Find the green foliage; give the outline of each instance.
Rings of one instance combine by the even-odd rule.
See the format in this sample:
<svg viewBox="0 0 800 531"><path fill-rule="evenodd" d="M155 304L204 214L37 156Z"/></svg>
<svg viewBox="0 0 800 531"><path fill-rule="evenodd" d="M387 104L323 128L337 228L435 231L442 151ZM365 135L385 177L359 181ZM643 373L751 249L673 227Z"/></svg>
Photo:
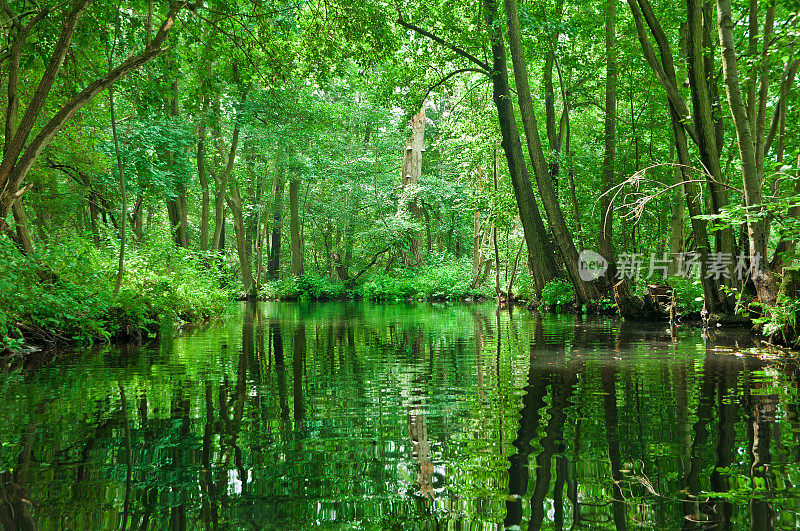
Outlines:
<svg viewBox="0 0 800 531"><path fill-rule="evenodd" d="M95 249L79 238L61 245L51 245L41 256L42 262L50 265L48 270L34 260L20 255L8 245L0 245L0 259L4 265L0 280L0 349L15 349L22 345L20 330L39 340L43 337L63 343L87 344L97 340L107 341L113 338L145 338L156 334L162 318L193 321L221 314L231 297L231 289L222 288L226 275L200 254L158 245L129 249L123 288L116 297L113 293L117 257L113 246ZM45 271L56 276L56 281L42 281L39 274Z"/></svg>
<svg viewBox="0 0 800 531"><path fill-rule="evenodd" d="M288 300L328 300L346 298L350 298L353 294L346 290L342 284L334 282L326 277L314 274L306 274L299 277L291 277L266 283L259 296L267 299Z"/></svg>
<svg viewBox="0 0 800 531"><path fill-rule="evenodd" d="M448 300L470 298L486 298L494 296L493 290L487 285L471 289L471 266L465 259L442 264L422 266L419 270L405 269L389 272L375 272L367 275L356 285L348 287L343 283L315 274L306 274L300 277L291 277L267 283L259 295L266 299L289 300L317 300L360 299L376 301L421 299L430 300Z"/></svg>
<svg viewBox="0 0 800 531"><path fill-rule="evenodd" d="M699 278L682 277L671 277L667 283L675 290L675 296L678 313L685 313L703 310L703 292L701 282Z"/></svg>
<svg viewBox="0 0 800 531"><path fill-rule="evenodd" d="M574 298L572 285L567 281L563 279L555 279L547 283L542 291L541 301L544 306L551 309L558 308L562 308L573 302Z"/></svg>

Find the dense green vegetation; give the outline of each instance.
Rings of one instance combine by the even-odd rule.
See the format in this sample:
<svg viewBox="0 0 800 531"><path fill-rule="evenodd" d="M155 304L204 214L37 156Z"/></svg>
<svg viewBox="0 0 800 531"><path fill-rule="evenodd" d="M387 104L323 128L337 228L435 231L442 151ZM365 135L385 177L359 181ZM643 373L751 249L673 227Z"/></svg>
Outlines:
<svg viewBox="0 0 800 531"><path fill-rule="evenodd" d="M793 341L796 300L779 294L784 267L796 260L800 186L797 78L797 7L782 1L653 2L649 0L523 3L487 0L458 4L209 1L205 3L4 0L0 7L3 146L0 178L0 349L33 342L70 342L153 335L164 315L195 321L220 313L225 301L240 297L404 299L525 298L558 308L604 309L611 305L616 272L632 286L619 311L632 315L647 283L664 283L659 274L648 279L651 257L669 256L668 271L680 312L700 311L716 320L736 313L759 319L766 334ZM606 276L593 281L580 277L580 250L597 250L610 265ZM696 278L681 278L682 253L696 253L701 265ZM625 275L624 261L639 253L643 274ZM714 274L714 257L729 259L729 276Z"/></svg>

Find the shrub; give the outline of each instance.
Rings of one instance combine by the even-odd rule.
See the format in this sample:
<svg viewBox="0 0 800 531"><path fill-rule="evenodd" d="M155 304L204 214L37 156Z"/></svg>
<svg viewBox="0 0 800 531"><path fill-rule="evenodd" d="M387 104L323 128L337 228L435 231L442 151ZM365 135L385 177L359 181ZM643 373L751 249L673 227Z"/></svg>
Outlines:
<svg viewBox="0 0 800 531"><path fill-rule="evenodd" d="M217 267L213 260L203 254L175 248L168 244L128 248L126 255L124 282L119 295L113 294L116 277L117 249L111 246L96 249L83 239L73 239L63 243L54 243L46 247L38 257L40 261L21 255L7 243L0 245L0 324L0 350L18 348L21 344L19 329L36 331L43 337L78 344L88 344L98 339L106 341L112 338L143 338L155 333L162 318L179 318L187 321L207 318L222 312L231 297L231 290L223 285L238 286L230 277L229 270ZM53 282L42 282L38 275L42 268L45 263L58 279Z"/></svg>
<svg viewBox="0 0 800 531"><path fill-rule="evenodd" d="M549 309L562 308L573 303L574 297L572 285L566 280L557 278L547 283L542 291L542 304Z"/></svg>

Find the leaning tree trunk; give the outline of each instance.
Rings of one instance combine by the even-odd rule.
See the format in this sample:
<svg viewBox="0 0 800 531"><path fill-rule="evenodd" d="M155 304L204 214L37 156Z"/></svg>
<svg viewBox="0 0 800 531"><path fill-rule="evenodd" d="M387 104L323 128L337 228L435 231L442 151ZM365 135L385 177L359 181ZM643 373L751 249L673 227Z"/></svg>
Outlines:
<svg viewBox="0 0 800 531"><path fill-rule="evenodd" d="M118 294L120 290L124 273L124 264L127 234L126 230L127 220L127 196L124 178L124 170L119 145L116 123L114 99L113 98L113 87L109 87L109 102L112 133L115 151L119 181L118 185L121 194L122 204L120 235L120 248L118 260L118 268L114 291L114 295Z"/></svg>
<svg viewBox="0 0 800 531"><path fill-rule="evenodd" d="M638 38L644 54L654 73L662 85L668 97L671 124L678 160L678 165L693 235L701 263L707 264L710 251L706 222L700 218L702 211L698 198L699 194L689 167L691 163L688 147L687 133L695 139L697 135L688 120L688 111L685 103L677 91L677 78L669 45L663 30L656 20L647 0L628 0L635 24ZM731 301L722 290L717 279L706 275L705 271L701 271L701 281L706 309L711 313L728 314L734 309ZM660 61L656 56L645 30L645 17L659 47ZM640 5L647 8L644 18Z"/></svg>
<svg viewBox="0 0 800 531"><path fill-rule="evenodd" d="M53 107L47 105L49 93L58 76L64 61L71 48L72 39L79 21L88 4L88 0L79 0L73 4L62 25L46 67L21 118L17 121L19 106L18 82L20 73L21 55L31 30L51 14L47 8L33 14L24 26L17 21L9 32L7 92L4 133L5 137L0 170L0 232L7 232L7 218L14 206L32 185L22 183L44 149L69 120L91 100L118 80L166 51L162 46L179 12L187 3L183 2L174 3L164 22L151 42L140 52L131 56L115 68L90 82L86 87L72 97L51 116L42 116L43 112ZM35 125L45 123L33 139L29 141ZM22 245L32 247L31 242L27 241Z"/></svg>
<svg viewBox="0 0 800 531"><path fill-rule="evenodd" d="M600 297L595 284L585 282L580 278L578 265L579 257L562 212L545 159L541 144L528 81L527 69L522 48L518 13L516 0L505 0L506 13L508 22L509 43L512 57L519 104L529 156L531 160L540 195L554 236L555 242L566 267L567 272L579 302L584 303ZM496 11L496 6L489 0L487 10ZM497 43L493 42L493 52L498 46L502 48L502 42Z"/></svg>
<svg viewBox="0 0 800 531"><path fill-rule="evenodd" d="M539 294L546 283L558 276L558 268L555 261L555 254L547 235L530 181L522 150L509 88L506 54L497 18L497 10L494 0L484 0L485 22L490 34L493 62L490 74L493 87L493 99L497 109L502 139L502 146L505 153L513 188L528 249L528 261L535 289Z"/></svg>
<svg viewBox="0 0 800 531"><path fill-rule="evenodd" d="M215 179L216 183L215 214L215 229L212 244L212 250L217 251L224 248L223 234L224 226L224 214L228 184L233 171L236 154L238 147L240 132L239 120L235 119L233 133L229 151L226 158L226 166L219 178ZM247 96L247 90L245 90L240 106L245 104ZM219 112L219 99L217 99L217 109ZM215 130L219 136L219 129Z"/></svg>
<svg viewBox="0 0 800 531"><path fill-rule="evenodd" d="M711 73L706 71L706 51L712 44L704 41L703 0L686 0L688 17L686 52L689 75L688 77L691 90L693 119L697 133L697 143L706 174L711 202L711 213L717 215L728 205L727 194L723 185L723 177L720 161L719 151L720 147L717 143L716 125L713 116L713 105L708 77ZM734 240L732 228L728 227L715 233L717 251L730 255L734 255Z"/></svg>

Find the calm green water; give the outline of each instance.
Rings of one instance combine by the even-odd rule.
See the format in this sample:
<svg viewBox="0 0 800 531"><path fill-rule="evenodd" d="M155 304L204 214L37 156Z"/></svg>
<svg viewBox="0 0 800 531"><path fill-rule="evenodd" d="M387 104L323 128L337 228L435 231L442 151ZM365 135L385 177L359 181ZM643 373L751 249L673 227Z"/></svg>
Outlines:
<svg viewBox="0 0 800 531"><path fill-rule="evenodd" d="M578 321L521 312L496 314L492 305L263 303L236 307L224 322L146 347L93 349L14 376L0 374L0 521L6 528L73 529L299 529L303 528L482 529L523 528L644 529L794 529L800 525L800 425L798 421L798 372L793 364L750 353L753 342L746 336L701 337L699 331L681 330L674 339L662 325L644 327L610 320Z"/></svg>

